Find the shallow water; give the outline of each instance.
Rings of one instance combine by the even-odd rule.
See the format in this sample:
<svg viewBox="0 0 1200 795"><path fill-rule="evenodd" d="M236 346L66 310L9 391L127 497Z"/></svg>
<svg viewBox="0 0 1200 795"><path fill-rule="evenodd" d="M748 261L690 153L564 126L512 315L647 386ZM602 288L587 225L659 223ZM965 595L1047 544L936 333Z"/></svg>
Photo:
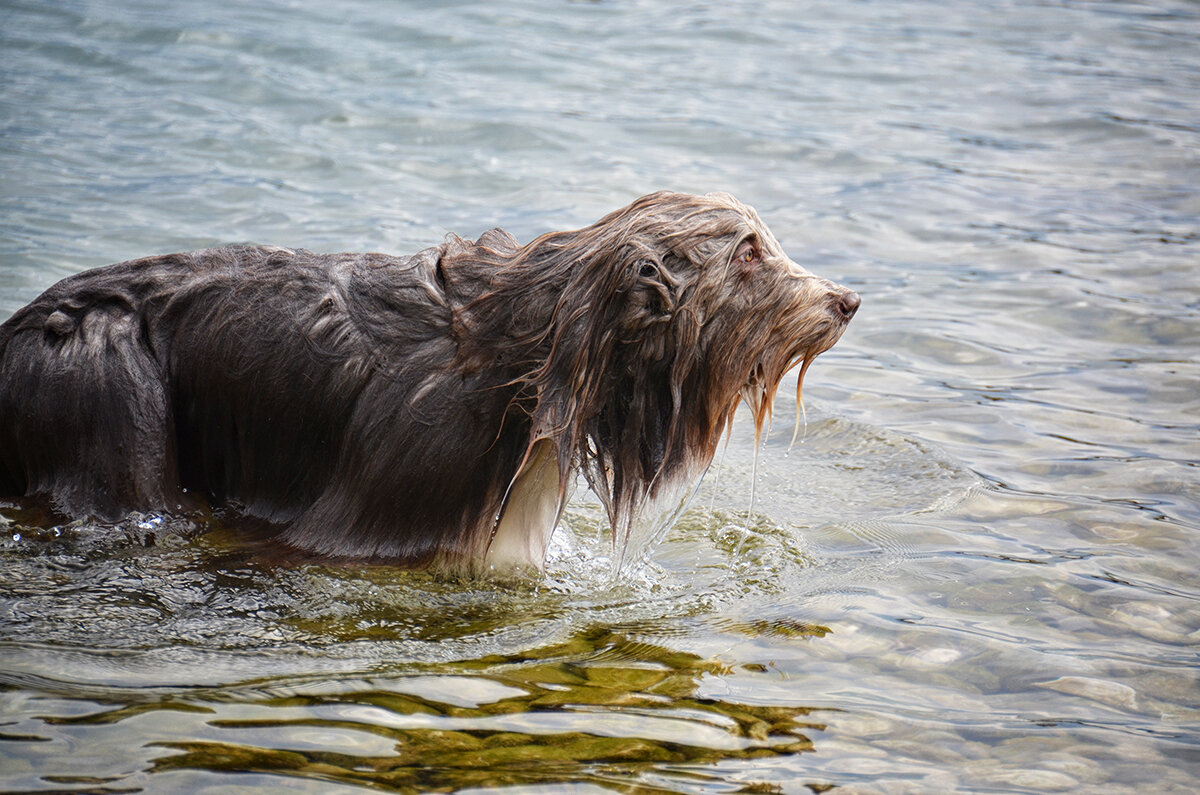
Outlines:
<svg viewBox="0 0 1200 795"><path fill-rule="evenodd" d="M788 450L796 408L785 385L757 467L746 417L679 524L642 562L614 579L599 507L581 491L554 540L543 580L453 583L382 567L280 566L250 559L219 534L185 541L153 517L121 539L87 525L36 529L8 509L0 564L0 789L80 792L298 790L625 792L1190 792L1200 788L1200 188L1200 11L1194 3L726 3L685 8L649 3L178 4L30 2L0 4L0 317L70 272L123 259L234 241L401 253L500 224L521 238L582 225L652 189L728 190L756 206L796 261L860 291L865 304L841 343L808 372L804 438Z"/></svg>

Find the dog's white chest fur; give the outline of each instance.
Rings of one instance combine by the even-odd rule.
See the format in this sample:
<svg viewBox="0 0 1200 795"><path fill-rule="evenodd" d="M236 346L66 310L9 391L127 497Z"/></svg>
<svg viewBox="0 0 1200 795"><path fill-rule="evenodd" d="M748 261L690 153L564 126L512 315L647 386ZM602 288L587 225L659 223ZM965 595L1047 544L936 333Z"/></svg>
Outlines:
<svg viewBox="0 0 1200 795"><path fill-rule="evenodd" d="M514 566L532 566L539 569L543 567L546 549L561 513L560 502L562 498L559 486L560 478L556 451L553 442L543 439L535 444L525 465L514 481L504 510L486 556L485 565L490 568L504 568Z"/></svg>

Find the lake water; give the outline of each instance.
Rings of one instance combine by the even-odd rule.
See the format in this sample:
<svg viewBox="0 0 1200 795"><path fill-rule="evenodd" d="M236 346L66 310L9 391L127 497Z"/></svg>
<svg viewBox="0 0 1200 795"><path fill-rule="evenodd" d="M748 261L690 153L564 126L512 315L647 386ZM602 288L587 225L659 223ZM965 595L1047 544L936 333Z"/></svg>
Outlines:
<svg viewBox="0 0 1200 795"><path fill-rule="evenodd" d="M0 790L73 792L787 792L1185 793L1200 789L1200 10L1194 2L639 2L262 2L242 4L4 0L0 15L0 318L69 273L130 258L243 240L315 249L405 252L500 225L521 238L582 225L650 190L729 191L755 206L797 262L860 291L864 305L841 343L808 372L804 438L788 450L796 408L786 385L757 467L746 417L683 519L641 564L614 578L598 505L581 493L554 539L545 579L512 583L448 582L384 567L279 567L248 559L219 535L186 541L155 525L155 546L85 526L36 529L8 510L0 550Z"/></svg>

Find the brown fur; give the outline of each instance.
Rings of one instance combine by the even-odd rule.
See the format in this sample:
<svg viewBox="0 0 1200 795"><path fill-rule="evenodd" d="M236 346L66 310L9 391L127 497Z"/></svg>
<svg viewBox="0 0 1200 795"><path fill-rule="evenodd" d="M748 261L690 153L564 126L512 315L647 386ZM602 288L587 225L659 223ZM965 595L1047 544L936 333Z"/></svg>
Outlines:
<svg viewBox="0 0 1200 795"><path fill-rule="evenodd" d="M754 211L726 194L700 195L652 193L578 231L547 234L524 246L499 229L473 242L455 237L411 257L358 254L321 255L278 248L232 247L120 263L65 279L0 326L0 495L41 495L63 514L115 520L132 510L167 512L198 503L225 506L277 529L280 542L321 555L467 568L510 562L539 564L578 470L603 501L617 541L670 517L710 462L740 400L749 403L760 431L784 373L834 345L857 307L858 295L804 271L790 260Z"/></svg>

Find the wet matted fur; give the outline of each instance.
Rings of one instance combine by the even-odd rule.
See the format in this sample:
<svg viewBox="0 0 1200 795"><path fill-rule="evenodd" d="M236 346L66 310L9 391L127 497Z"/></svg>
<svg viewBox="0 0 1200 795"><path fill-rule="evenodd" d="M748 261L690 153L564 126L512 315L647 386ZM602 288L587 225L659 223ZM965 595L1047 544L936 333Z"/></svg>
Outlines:
<svg viewBox="0 0 1200 795"><path fill-rule="evenodd" d="M473 241L454 237L409 257L237 246L135 260L85 272L57 283L0 327L0 496L43 497L60 514L115 522L132 511L169 513L218 507L275 529L279 543L320 555L472 569L510 563L539 565L579 470L605 505L616 542L623 545L638 528L669 521L710 462L740 400L749 403L760 432L782 377L834 345L859 304L858 296L792 263L755 211L725 193L700 196L664 192L648 195L581 230L547 234L523 246L498 228Z"/></svg>

